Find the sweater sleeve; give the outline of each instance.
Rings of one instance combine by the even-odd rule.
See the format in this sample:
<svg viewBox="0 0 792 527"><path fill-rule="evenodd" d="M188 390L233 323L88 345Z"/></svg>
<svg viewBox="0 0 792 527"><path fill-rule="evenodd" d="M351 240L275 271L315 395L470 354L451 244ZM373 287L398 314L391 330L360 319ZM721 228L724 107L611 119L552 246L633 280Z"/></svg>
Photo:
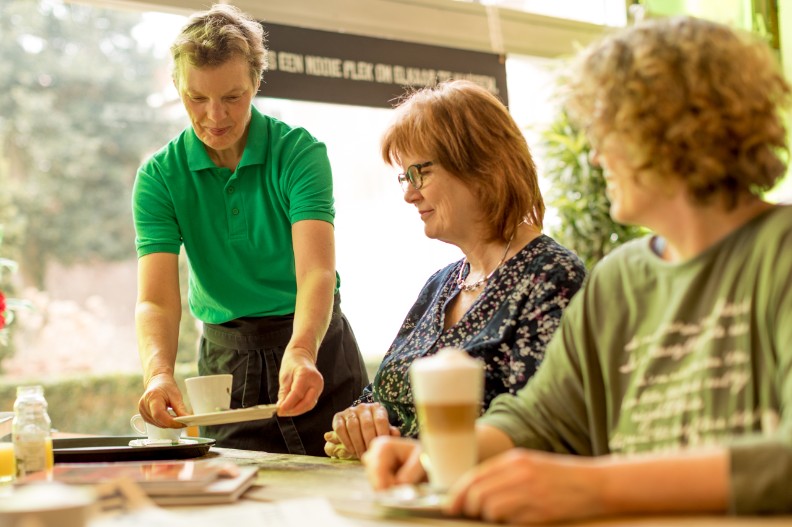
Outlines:
<svg viewBox="0 0 792 527"><path fill-rule="evenodd" d="M792 251L788 250L792 242L792 231L787 231L777 245L777 253L766 259L768 267L763 274L772 278L762 288L768 292L767 300L758 302L757 309L762 309L758 316L767 323L767 337L761 350L754 350L755 360L763 361L768 371L774 372L772 378L767 380L768 388L779 397L780 415L762 415L762 429L767 435L752 435L738 440L730 445L731 513L738 514L792 513L792 319Z"/></svg>
<svg viewBox="0 0 792 527"><path fill-rule="evenodd" d="M366 403L371 403L375 402L373 395L373 386L370 382L363 390L361 395L353 402L351 406L355 406Z"/></svg>
<svg viewBox="0 0 792 527"><path fill-rule="evenodd" d="M790 442L792 432L787 425L782 437L740 442L730 447L730 488L731 492L730 513L744 515L790 513L792 509L792 448Z"/></svg>
<svg viewBox="0 0 792 527"><path fill-rule="evenodd" d="M547 347L558 328L564 311L572 298L579 290L585 278L585 266L573 255L548 250L548 259L535 274L531 274L518 287L525 288L527 297L518 316L512 323L516 325L515 336L508 351L509 369L508 375L503 375L503 381L509 392L513 394L523 387L536 372L544 359Z"/></svg>

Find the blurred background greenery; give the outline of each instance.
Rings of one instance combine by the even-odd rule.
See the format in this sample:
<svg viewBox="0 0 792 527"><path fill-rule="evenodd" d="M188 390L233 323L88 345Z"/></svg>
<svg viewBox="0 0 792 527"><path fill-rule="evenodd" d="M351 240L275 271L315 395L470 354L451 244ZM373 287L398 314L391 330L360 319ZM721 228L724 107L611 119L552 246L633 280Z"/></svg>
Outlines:
<svg viewBox="0 0 792 527"><path fill-rule="evenodd" d="M53 429L65 432L75 432L100 435L139 435L130 428L129 420L137 412L138 400L143 391L141 375L137 373L118 373L105 375L71 375L53 379L0 379L0 409L7 411L12 410L16 395L17 386L39 384L43 386ZM180 365L177 369L176 377L183 394L185 378L197 375L197 371L192 366Z"/></svg>
<svg viewBox="0 0 792 527"><path fill-rule="evenodd" d="M615 248L629 240L646 234L647 230L637 227L619 224L612 220L609 213L610 203L605 191L605 182L601 168L590 161L591 147L584 133L569 118L567 112L561 109L552 125L542 134L542 144L545 154L545 169L543 175L548 181L547 204L557 212L559 222L551 230L551 236L563 245L571 249L582 259L589 270L600 260Z"/></svg>

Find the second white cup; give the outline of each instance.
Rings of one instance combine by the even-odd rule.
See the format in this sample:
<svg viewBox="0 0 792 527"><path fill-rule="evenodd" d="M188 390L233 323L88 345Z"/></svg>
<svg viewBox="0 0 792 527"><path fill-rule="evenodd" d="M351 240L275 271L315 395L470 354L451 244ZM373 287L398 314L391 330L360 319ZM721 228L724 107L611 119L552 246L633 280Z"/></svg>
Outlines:
<svg viewBox="0 0 792 527"><path fill-rule="evenodd" d="M228 410L230 409L231 399L231 392L233 376L229 374L212 375L195 377L185 379L187 395L193 410L194 414L202 414Z"/></svg>

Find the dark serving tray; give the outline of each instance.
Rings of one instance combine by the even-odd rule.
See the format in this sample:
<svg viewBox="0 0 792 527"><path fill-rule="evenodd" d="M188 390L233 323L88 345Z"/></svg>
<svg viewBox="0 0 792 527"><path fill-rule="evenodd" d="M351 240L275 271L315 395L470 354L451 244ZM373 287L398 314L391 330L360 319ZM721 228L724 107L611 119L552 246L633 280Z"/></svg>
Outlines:
<svg viewBox="0 0 792 527"><path fill-rule="evenodd" d="M54 463L112 462L122 461L157 460L186 459L204 456L215 443L215 439L194 437L184 438L185 442L178 445L166 445L131 447L128 442L137 439L143 439L143 436L96 436L88 437L53 439Z"/></svg>

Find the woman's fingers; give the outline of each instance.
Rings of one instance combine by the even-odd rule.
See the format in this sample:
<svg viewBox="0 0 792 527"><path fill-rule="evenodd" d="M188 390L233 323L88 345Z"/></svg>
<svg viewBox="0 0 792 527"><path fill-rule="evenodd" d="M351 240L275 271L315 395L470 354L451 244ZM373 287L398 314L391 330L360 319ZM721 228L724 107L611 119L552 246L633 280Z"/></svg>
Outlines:
<svg viewBox="0 0 792 527"><path fill-rule="evenodd" d="M359 459L366 450L366 445L361 433L360 420L358 417L356 412L350 409L345 412L344 419L344 423L354 451Z"/></svg>
<svg viewBox="0 0 792 527"><path fill-rule="evenodd" d="M347 450L354 453L354 446L347 430L345 417L346 411L336 413L333 419L333 429L341 443L345 446Z"/></svg>
<svg viewBox="0 0 792 527"><path fill-rule="evenodd" d="M353 453L359 458L367 451L371 443L376 437L393 435L393 427L389 424L387 410L378 403L364 403L335 414L333 421L333 428L340 441L349 452Z"/></svg>
<svg viewBox="0 0 792 527"><path fill-rule="evenodd" d="M389 422L387 410L381 405L378 404L372 409L374 429L375 433L367 442L370 447L370 441L373 440L374 436L386 436L390 435L390 430L391 426Z"/></svg>
<svg viewBox="0 0 792 527"><path fill-rule="evenodd" d="M416 483L425 479L426 475L420 462L420 455L421 451L419 443L415 440L389 437L378 437L372 443L371 448L362 459L366 467L366 471L370 481L375 490L382 490L400 483Z"/></svg>

